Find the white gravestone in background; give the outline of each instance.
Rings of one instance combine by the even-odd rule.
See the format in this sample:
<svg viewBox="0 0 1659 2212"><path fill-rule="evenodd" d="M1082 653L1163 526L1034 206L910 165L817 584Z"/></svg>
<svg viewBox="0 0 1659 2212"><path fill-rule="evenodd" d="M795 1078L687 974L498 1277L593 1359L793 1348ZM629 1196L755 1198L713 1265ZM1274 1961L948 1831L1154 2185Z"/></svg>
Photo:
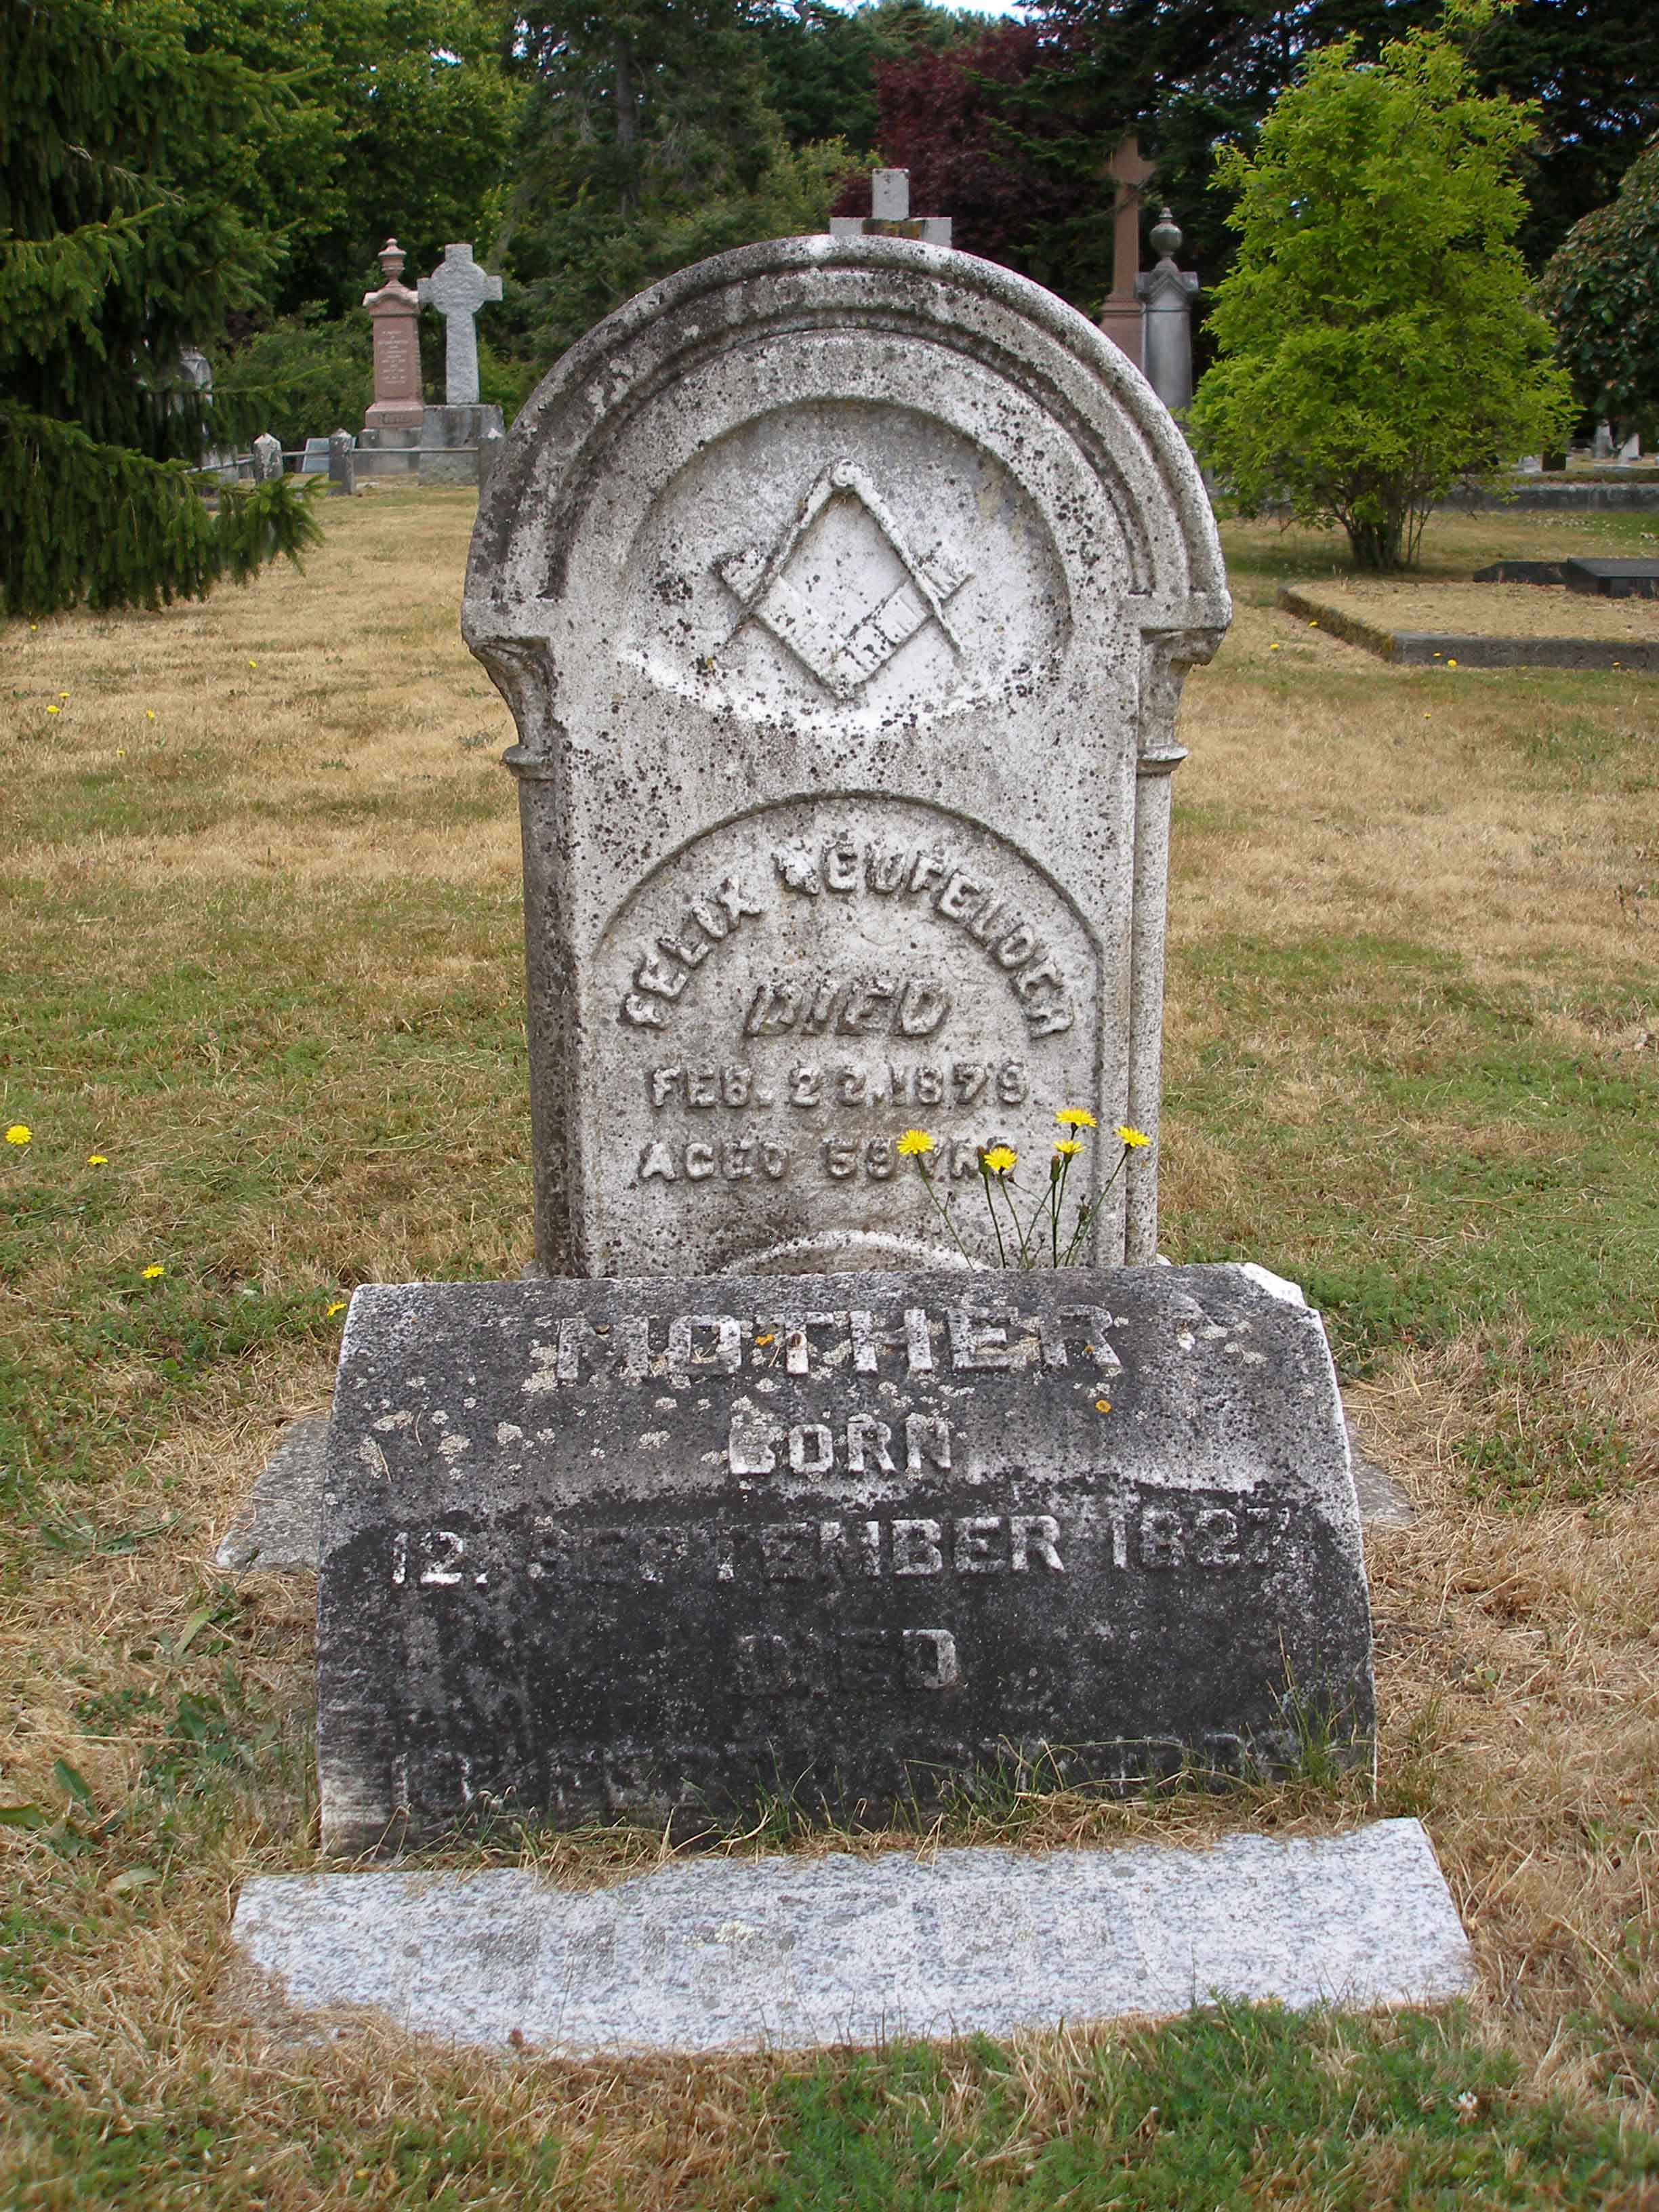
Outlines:
<svg viewBox="0 0 1659 2212"><path fill-rule="evenodd" d="M614 313L562 359L517 419L482 504L470 560L463 629L515 713L525 860L538 1261L550 1273L649 1275L960 1265L896 1137L925 1126L972 1243L985 1246L976 1147L1001 1139L1045 1177L1060 1107L1087 1107L1103 1125L1075 1183L1114 1164L1121 1120L1157 1133L1170 779L1183 672L1213 653L1231 613L1212 514L1194 462L1166 411L1099 331L1052 295L988 262L906 240L773 241L686 270ZM1155 1152L1115 1184L1082 1261L1150 1261L1156 1251Z"/></svg>
<svg viewBox="0 0 1659 2212"><path fill-rule="evenodd" d="M471 243L447 244L444 259L432 276L419 279L417 296L421 306L434 307L445 319L446 352L446 404L451 407L476 405L480 397L476 317L482 306L502 299L501 276L489 274L476 264Z"/></svg>

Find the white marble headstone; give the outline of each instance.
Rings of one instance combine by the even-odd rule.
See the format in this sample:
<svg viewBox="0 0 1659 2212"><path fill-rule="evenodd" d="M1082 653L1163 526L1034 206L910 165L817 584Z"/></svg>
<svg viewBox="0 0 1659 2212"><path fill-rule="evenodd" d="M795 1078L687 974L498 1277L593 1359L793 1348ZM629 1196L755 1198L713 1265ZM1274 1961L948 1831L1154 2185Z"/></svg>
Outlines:
<svg viewBox="0 0 1659 2212"><path fill-rule="evenodd" d="M421 307L433 306L444 318L446 329L446 404L451 406L477 404L480 395L476 316L482 307L502 298L502 279L477 267L471 242L447 244L443 260L432 276L419 279L417 295Z"/></svg>
<svg viewBox="0 0 1659 2212"><path fill-rule="evenodd" d="M1231 614L1211 509L1185 442L1146 382L1091 325L1049 293L986 261L907 240L781 240L702 263L617 310L561 361L520 416L483 500L469 568L463 629L514 711L524 834L538 1261L551 1273L646 1274L941 1266L960 1261L894 1139L924 1126L975 1236L978 1146L1006 1141L1044 1177L1060 1106L1087 1107L1103 1125L1093 1158L1109 1168L1121 1120L1157 1133L1170 769L1183 672L1213 652ZM1115 1185L1082 1261L1150 1260L1156 1248L1155 1152Z"/></svg>

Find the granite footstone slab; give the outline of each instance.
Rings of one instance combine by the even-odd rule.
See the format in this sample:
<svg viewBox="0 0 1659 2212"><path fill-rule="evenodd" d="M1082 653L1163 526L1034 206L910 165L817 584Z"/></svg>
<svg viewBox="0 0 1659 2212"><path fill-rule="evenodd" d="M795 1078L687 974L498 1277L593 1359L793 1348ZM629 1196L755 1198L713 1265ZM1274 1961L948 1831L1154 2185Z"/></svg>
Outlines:
<svg viewBox="0 0 1659 2212"><path fill-rule="evenodd" d="M1024 1277L947 1274L364 1286L349 1311L329 1443L319 1609L319 1764L325 1847L351 1853L435 1835L497 1811L569 1824L624 1812L693 1830L782 1794L809 1810L878 1821L992 1773L1119 1788L1191 1767L1224 1776L1291 1762L1310 1726L1364 1762L1375 1723L1370 1633L1359 1522L1337 1383L1319 1317L1233 1267L1066 1271Z"/></svg>
<svg viewBox="0 0 1659 2212"><path fill-rule="evenodd" d="M537 1260L549 1275L766 1273L951 1266L957 1255L917 1178L899 1173L894 1140L913 1124L934 1133L943 1186L965 1198L963 1235L992 1258L975 1195L978 1146L1000 1139L1046 1163L1061 1106L1139 1126L1155 1140L1097 1212L1085 1260L1150 1261L1156 1252L1156 1170L1170 785L1184 672L1212 654L1231 613L1213 520L1196 466L1170 416L1120 352L1054 295L985 260L903 238L777 240L698 264L621 307L566 354L517 417L482 500L468 566L463 632L514 710L525 866ZM1113 1160L1101 1147L1076 1178L1103 1186Z"/></svg>
<svg viewBox="0 0 1659 2212"><path fill-rule="evenodd" d="M234 1924L242 1999L280 2032L314 2039L369 2015L449 2044L582 2056L872 2044L899 2037L1000 2036L1129 2014L1173 2015L1214 1999L1365 2008L1447 2002L1474 1987L1473 1958L1427 1838L1417 1820L1395 1820L1328 1838L1226 1836L1209 1852L1154 1845L1039 1856L1000 1850L679 1862L594 1893L558 1892L526 1869L445 1875L382 1871L252 1878L243 1885Z"/></svg>

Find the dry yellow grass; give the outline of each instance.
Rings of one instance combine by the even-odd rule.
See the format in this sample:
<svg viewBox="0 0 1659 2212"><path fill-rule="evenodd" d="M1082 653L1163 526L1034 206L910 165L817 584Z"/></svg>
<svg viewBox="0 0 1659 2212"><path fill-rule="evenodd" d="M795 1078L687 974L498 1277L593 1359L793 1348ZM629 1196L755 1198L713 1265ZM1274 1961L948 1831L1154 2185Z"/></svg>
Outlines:
<svg viewBox="0 0 1659 2212"><path fill-rule="evenodd" d="M501 2066L377 2038L296 2053L230 2015L221 1999L230 1902L246 1874L307 1865L315 1849L304 1746L311 1662L307 1590L266 1577L228 1595L210 1556L285 1414L326 1398L329 1343L301 1334L210 1367L133 1464L112 1456L97 1509L106 1526L174 1525L127 1556L43 1550L10 1586L0 1632L0 1799L60 1805L59 1759L84 1775L103 1819L125 1803L179 1696L216 1696L230 1651L251 1715L283 1740L189 1818L64 1859L24 1829L0 1829L12 1911L73 1936L38 1945L0 2045L14 2086L0 2199L34 2211L73 2204L74 2144L131 2138L156 2201L303 2212L349 2204L635 2206L746 2203L777 2148L770 2093L787 2062ZM458 1249L483 1271L511 1273L527 1248L513 1068L471 1078L447 1007L462 992L507 1008L515 994L517 839L510 783L495 763L511 725L455 631L469 495L382 493L325 510L327 543L309 568L160 616L66 618L6 635L12 697L0 707L0 769L26 800L36 844L11 860L19 962L61 960L64 936L120 991L198 951L214 897L286 900L307 948L332 941L330 973L413 1041L400 1069L443 1098L442 1146L327 1160L284 1210L255 1194L231 1207L215 1264L264 1289L429 1270ZM1236 1822L1325 1826L1389 1809L1421 1810L1466 1916L1481 1965L1480 2034L1521 2058L1523 2095L1553 2090L1632 2126L1659 2122L1651 2039L1622 2027L1659 2007L1652 1889L1659 1766L1659 1558L1652 1532L1659 1370L1652 1335L1571 1340L1558 1386L1648 1441L1622 1493L1524 1516L1470 1502L1462 1446L1497 1419L1492 1336L1473 1328L1447 1344L1391 1348L1350 1394L1365 1442L1417 1502L1414 1524L1371 1533L1382 1738L1376 1805L1357 1786L1109 1808L1064 1798L1018 1809L1007 1833L1030 1846L1148 1832L1200 1836ZM1457 1047L1468 1012L1448 999L1379 1016L1363 969L1331 1000L1324 1043L1259 1011L1244 1036L1206 945L1401 938L1456 957L1472 986L1523 991L1553 1050L1640 1073L1659 1048L1632 994L1659 996L1653 916L1659 861L1652 686L1531 673L1469 678L1389 669L1271 611L1274 549L1307 565L1306 544L1237 532L1239 619L1221 658L1189 686L1179 796L1169 1062L1178 1087L1222 1036L1253 1054L1290 1125L1316 1133L1339 1115L1356 1038L1395 1066ZM109 1231L137 1259L205 1146L235 1148L241 1108L214 1104L243 1063L209 1021L182 1040L179 1088L125 1103L135 1147L131 1220ZM1066 2127L1097 2038L1035 2038L1018 2053L999 2172ZM1200 1214L1259 1198L1226 1132L1174 1116L1166 1231L1175 1249ZM8 1325L46 1376L79 1266L67 1243L9 1289ZM441 2161L417 2196L396 2148L461 2112L498 2147L441 2195ZM1447 562L1588 543L1582 531L1446 525ZM655 1848L637 1838L548 1843L550 1879L607 1880ZM1464 1112L1459 1140L1506 1170L1547 1162L1547 1133ZM430 933L367 927L361 893L415 885L433 909ZM118 1346L94 1383L115 1433L148 1370ZM571 2148L546 2188L509 2149L554 2133ZM951 2054L947 2118L980 2096L975 2056ZM0 1119L22 1110L29 1074L0 1060ZM84 1513L89 1492L49 1474L46 1505ZM1433 1132L1405 1113L1375 1144L1425 1143ZM145 890L140 927L92 886ZM300 1077L290 1095L297 1125L322 1077ZM112 1700L149 1694L155 1705L116 1722ZM1563 999L1549 981L1565 964L1585 989ZM189 2148L195 2126L213 2135L215 2166ZM1323 2202L1291 2178L1274 2202ZM139 1863L159 1881L115 1887Z"/></svg>

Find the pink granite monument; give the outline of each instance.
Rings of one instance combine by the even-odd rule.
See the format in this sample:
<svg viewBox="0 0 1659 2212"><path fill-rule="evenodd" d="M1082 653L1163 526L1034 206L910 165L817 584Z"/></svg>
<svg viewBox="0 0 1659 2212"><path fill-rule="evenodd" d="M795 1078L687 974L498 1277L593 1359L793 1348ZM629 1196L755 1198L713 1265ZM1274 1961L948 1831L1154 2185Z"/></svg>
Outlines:
<svg viewBox="0 0 1659 2212"><path fill-rule="evenodd" d="M416 292L399 281L406 256L392 237L378 255L386 279L380 289L365 294L363 303L373 319L374 398L366 415L366 427L384 435L389 432L414 433L417 443L424 416L418 337L419 301Z"/></svg>

